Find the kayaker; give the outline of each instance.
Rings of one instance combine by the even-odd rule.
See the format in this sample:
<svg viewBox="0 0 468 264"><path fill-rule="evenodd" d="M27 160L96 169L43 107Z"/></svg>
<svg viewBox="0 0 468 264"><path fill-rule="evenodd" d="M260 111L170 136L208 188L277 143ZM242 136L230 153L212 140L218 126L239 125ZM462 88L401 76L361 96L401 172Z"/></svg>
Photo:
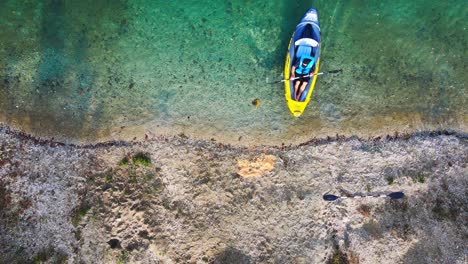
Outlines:
<svg viewBox="0 0 468 264"><path fill-rule="evenodd" d="M299 79L295 80L294 85L294 100L299 101L302 94L307 86L308 83L313 75L313 70L315 62L315 58L308 56L301 56L300 60L297 60L296 64L292 66L292 74L290 79L293 79L297 77L304 77Z"/></svg>

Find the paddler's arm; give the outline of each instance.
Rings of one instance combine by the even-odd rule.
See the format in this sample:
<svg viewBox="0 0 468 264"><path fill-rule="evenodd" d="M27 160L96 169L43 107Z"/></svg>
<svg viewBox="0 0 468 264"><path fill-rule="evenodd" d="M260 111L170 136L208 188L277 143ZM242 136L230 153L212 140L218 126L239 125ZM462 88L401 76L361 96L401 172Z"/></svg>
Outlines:
<svg viewBox="0 0 468 264"><path fill-rule="evenodd" d="M294 78L295 78L295 74L296 66L292 66L292 71L291 75L290 80Z"/></svg>
<svg viewBox="0 0 468 264"><path fill-rule="evenodd" d="M311 77L313 77L315 73L315 68L314 66L309 75Z"/></svg>

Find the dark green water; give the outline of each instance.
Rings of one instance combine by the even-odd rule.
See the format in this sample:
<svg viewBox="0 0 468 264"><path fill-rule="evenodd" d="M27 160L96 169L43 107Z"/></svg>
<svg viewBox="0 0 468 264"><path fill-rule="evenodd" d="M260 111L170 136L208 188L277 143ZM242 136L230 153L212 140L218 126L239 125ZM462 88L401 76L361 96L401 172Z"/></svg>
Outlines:
<svg viewBox="0 0 468 264"><path fill-rule="evenodd" d="M468 6L464 0L440 1L405 0L385 1L363 0L339 1L219 1L189 1L184 5L179 1L125 0L64 0L34 1L2 0L0 6L0 121L40 136L46 136L76 141L93 141L105 139L128 139L136 136L183 133L197 137L232 142L266 144L297 143L315 136L342 134L370 135L440 128L466 131L468 122L466 80ZM291 117L285 103L283 86L266 83L281 78L287 45L295 26L310 6L317 7L322 30L322 70L344 69L343 74L320 77L306 112L298 119ZM250 103L257 98L261 100L259 109Z"/></svg>

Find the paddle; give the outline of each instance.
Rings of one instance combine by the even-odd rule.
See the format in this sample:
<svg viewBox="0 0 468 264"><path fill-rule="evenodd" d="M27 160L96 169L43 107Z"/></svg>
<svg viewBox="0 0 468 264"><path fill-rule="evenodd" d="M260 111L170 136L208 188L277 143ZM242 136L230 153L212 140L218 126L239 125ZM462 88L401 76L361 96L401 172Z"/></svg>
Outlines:
<svg viewBox="0 0 468 264"><path fill-rule="evenodd" d="M341 73L343 70L341 69L337 69L339 70L334 70L322 72L316 73L312 75L312 76L317 75L321 75L337 73ZM307 75L305 76L297 77L290 79L285 79L272 82L268 83L270 84L273 84L287 81L292 80L296 80L298 79L310 77L311 75Z"/></svg>
<svg viewBox="0 0 468 264"><path fill-rule="evenodd" d="M326 201L333 201L342 198L363 198L367 197L380 198L389 197L392 199L400 199L404 197L404 193L402 192L393 192L387 195L376 195L378 196L372 195L362 196L358 195L350 196L337 196L329 194L323 195L323 199Z"/></svg>

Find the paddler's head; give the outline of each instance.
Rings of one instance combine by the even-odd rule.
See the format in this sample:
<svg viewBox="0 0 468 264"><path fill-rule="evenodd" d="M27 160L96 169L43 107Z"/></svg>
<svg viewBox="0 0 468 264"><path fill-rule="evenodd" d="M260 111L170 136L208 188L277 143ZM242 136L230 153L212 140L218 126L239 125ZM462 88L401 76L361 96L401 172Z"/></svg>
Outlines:
<svg viewBox="0 0 468 264"><path fill-rule="evenodd" d="M311 61L312 60L308 58L304 58L302 61L302 67L307 67L307 66Z"/></svg>

